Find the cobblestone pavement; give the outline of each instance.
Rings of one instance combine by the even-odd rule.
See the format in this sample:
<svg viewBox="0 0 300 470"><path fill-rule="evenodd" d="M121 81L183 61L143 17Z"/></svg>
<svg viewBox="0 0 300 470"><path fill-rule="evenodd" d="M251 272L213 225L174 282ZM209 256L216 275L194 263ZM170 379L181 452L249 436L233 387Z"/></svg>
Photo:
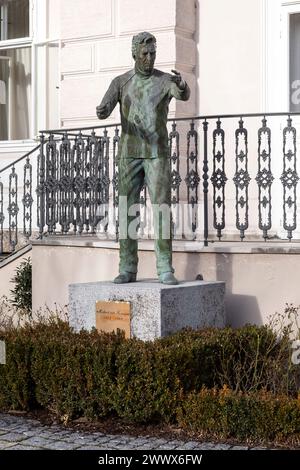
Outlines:
<svg viewBox="0 0 300 470"><path fill-rule="evenodd" d="M46 426L42 425L38 421L22 417L9 415L0 413L0 450L34 450L38 449L59 450L248 450L248 447L225 444L215 444L207 442L201 443L194 441L190 441L186 442L178 440L165 439L151 436L135 437L123 435L112 435L99 432L89 432L76 431L69 429L64 429L56 425Z"/></svg>

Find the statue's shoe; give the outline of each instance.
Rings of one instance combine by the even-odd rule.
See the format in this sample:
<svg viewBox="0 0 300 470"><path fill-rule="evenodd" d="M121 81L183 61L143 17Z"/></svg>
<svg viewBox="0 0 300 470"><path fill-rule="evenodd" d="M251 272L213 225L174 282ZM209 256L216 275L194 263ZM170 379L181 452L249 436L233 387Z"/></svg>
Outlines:
<svg viewBox="0 0 300 470"><path fill-rule="evenodd" d="M161 283L169 285L176 285L178 284L178 280L177 280L172 272L167 272L160 274L159 279Z"/></svg>
<svg viewBox="0 0 300 470"><path fill-rule="evenodd" d="M126 272L122 272L114 279L114 283L119 284L127 283L136 281L136 273Z"/></svg>

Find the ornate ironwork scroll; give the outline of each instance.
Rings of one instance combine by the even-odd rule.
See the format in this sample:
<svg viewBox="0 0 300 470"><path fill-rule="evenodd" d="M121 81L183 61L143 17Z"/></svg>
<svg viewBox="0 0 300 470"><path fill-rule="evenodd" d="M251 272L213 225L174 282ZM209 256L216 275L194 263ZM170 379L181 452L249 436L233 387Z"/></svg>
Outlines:
<svg viewBox="0 0 300 470"><path fill-rule="evenodd" d="M225 172L225 133L221 126L221 121L218 119L216 128L213 132L213 173L211 179L213 186L213 221L214 227L217 231L217 236L220 240L222 236L222 231L225 227L225 187L227 179Z"/></svg>
<svg viewBox="0 0 300 470"><path fill-rule="evenodd" d="M45 138L43 134L41 134L40 139L40 149L37 161L37 186L36 190L37 198L37 223L39 230L39 237L42 238L44 230L45 224L45 164L45 154L44 152Z"/></svg>
<svg viewBox="0 0 300 470"><path fill-rule="evenodd" d="M239 124L239 128L235 132L235 147L236 171L233 179L236 189L236 226L240 233L241 240L245 239L245 232L248 228L249 223L248 216L249 207L248 194L248 187L251 179L248 172L248 132L243 125L244 123L241 117Z"/></svg>
<svg viewBox="0 0 300 470"><path fill-rule="evenodd" d="M108 204L109 200L109 187L110 183L109 172L109 150L110 140L107 129L105 128L103 133L103 137L101 139L101 195L102 203Z"/></svg>
<svg viewBox="0 0 300 470"><path fill-rule="evenodd" d="M56 225L58 221L58 156L57 145L53 135L50 135L47 143L46 144L45 174L45 202L46 224L48 227L48 233L51 234L55 233Z"/></svg>
<svg viewBox="0 0 300 470"><path fill-rule="evenodd" d="M59 168L59 183L58 187L59 193L59 223L63 234L67 234L70 230L70 226L73 222L74 217L73 212L73 175L74 167L71 149L71 143L67 133L64 133L59 149L59 154L60 160L58 168Z"/></svg>
<svg viewBox="0 0 300 470"><path fill-rule="evenodd" d="M119 229L118 208L118 198L119 182L118 161L117 159L119 142L120 140L119 133L119 129L117 126L115 129L115 133L113 139L113 176L112 178L113 196L114 218L116 238L118 240Z"/></svg>
<svg viewBox="0 0 300 470"><path fill-rule="evenodd" d="M296 167L296 129L292 125L292 120L289 115L287 122L287 126L283 129L283 172L280 178L283 186L283 226L287 233L287 237L290 241L293 236L293 232L297 226L297 222L296 218L297 214L297 202L296 189L299 178Z"/></svg>
<svg viewBox="0 0 300 470"><path fill-rule="evenodd" d="M85 143L83 138L81 132L75 138L74 145L72 150L73 154L74 168L74 180L73 184L74 192L74 208L75 212L74 217L74 231L82 234L86 220L86 192L85 157Z"/></svg>
<svg viewBox="0 0 300 470"><path fill-rule="evenodd" d="M171 183L171 207L173 208L172 213L172 224L171 222L173 236L175 235L176 229L177 215L175 211L178 207L179 199L179 192L181 181L182 181L179 170L179 160L180 154L179 145L180 137L179 133L176 128L176 123L177 122L173 121L172 126L172 130L169 134L169 155L170 161Z"/></svg>
<svg viewBox="0 0 300 470"><path fill-rule="evenodd" d="M104 216L106 220L108 220L109 198L110 175L109 174L109 157L110 139L106 127L103 132L103 137L101 137L101 141L100 164L100 172L101 194L101 204L103 204L105 208L103 212L104 212ZM107 221L104 227L104 230L107 231L108 224Z"/></svg>
<svg viewBox="0 0 300 470"><path fill-rule="evenodd" d="M208 247L208 187L209 183L208 182L209 177L208 170L209 172L208 161L208 122L205 120L203 123L203 193L204 215L204 245Z"/></svg>
<svg viewBox="0 0 300 470"><path fill-rule="evenodd" d="M15 170L15 166L12 166L11 172L9 176L9 203L8 207L9 221L9 243L12 251L14 251L18 242L18 214L19 210L18 203L18 176Z"/></svg>
<svg viewBox="0 0 300 470"><path fill-rule="evenodd" d="M28 240L32 233L32 207L33 203L32 190L32 167L29 156L26 158L26 162L24 166L23 190L23 197L22 201L23 205L23 232Z"/></svg>
<svg viewBox="0 0 300 470"><path fill-rule="evenodd" d="M85 165L87 177L87 198L86 202L88 214L87 219L87 229L89 229L92 234L96 233L97 225L101 216L101 195L100 172L100 163L99 140L96 136L93 130L89 139L88 137L85 152L85 159L86 163Z"/></svg>
<svg viewBox="0 0 300 470"><path fill-rule="evenodd" d="M172 124L172 130L169 135L170 155L171 180L171 204L176 205L179 201L179 192L180 184L182 180L179 171L179 140L180 138L179 133L176 129L176 124L175 120Z"/></svg>
<svg viewBox="0 0 300 470"><path fill-rule="evenodd" d="M191 224L192 232L195 232L197 227L197 215L198 193L198 189L200 178L198 172L198 134L195 128L195 124L193 120L190 124L190 129L187 133L187 175L185 180L187 187L187 198L188 202L191 206L192 212L192 219Z"/></svg>
<svg viewBox="0 0 300 470"><path fill-rule="evenodd" d="M266 241L268 237L268 230L270 230L272 226L272 215L271 211L272 209L271 188L274 178L271 169L271 131L269 127L267 127L267 121L265 117L262 121L262 126L258 131L258 171L256 179L258 185L259 193L258 207L259 217L258 224L263 233L263 237Z"/></svg>

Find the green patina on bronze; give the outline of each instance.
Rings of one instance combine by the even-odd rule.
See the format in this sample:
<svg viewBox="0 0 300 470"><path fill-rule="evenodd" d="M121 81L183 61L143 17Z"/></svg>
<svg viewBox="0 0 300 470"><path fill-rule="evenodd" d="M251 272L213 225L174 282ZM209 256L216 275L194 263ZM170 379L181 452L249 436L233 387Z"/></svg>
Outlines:
<svg viewBox="0 0 300 470"><path fill-rule="evenodd" d="M135 60L135 68L115 78L112 82L101 103L97 108L97 115L100 120L108 117L119 102L120 108L122 131L118 150L119 170L119 196L127 197L127 207L138 203L140 191L145 181L148 188L152 204L166 204L170 207L170 188L171 180L169 160L167 121L170 99L188 100L190 93L189 87L176 70L173 75L154 69L154 64L156 56L156 39L151 33L143 32L134 37L132 43L132 53ZM157 270L162 282L172 283L172 277L164 276L164 273L173 273L172 262L172 246L171 237L165 240L161 236L161 222L157 221L154 226L156 236L155 246L157 261ZM138 260L137 253L137 241L129 238L120 240L120 273L136 273ZM124 216L120 207L120 224L128 226L134 217ZM123 282L134 280L134 276L124 276Z"/></svg>

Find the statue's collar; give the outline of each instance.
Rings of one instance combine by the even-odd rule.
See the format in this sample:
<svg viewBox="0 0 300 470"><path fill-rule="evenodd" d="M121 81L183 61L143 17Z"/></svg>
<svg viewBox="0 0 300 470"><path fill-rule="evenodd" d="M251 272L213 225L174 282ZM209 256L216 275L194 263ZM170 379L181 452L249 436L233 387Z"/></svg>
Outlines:
<svg viewBox="0 0 300 470"><path fill-rule="evenodd" d="M142 79L146 79L150 78L153 74L154 72L154 68L150 73L144 72L140 70L136 67L135 68L135 72L138 77Z"/></svg>

